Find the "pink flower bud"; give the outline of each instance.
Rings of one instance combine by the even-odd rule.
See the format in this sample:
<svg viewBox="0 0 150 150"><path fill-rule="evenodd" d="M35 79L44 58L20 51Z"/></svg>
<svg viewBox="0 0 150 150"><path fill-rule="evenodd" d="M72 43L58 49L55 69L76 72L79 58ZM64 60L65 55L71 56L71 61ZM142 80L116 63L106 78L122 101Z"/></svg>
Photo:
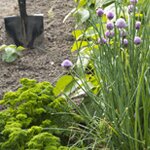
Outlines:
<svg viewBox="0 0 150 150"><path fill-rule="evenodd" d="M119 18L118 20L117 18L116 24L115 24L117 28L121 28L120 29L128 27L127 26L126 22L123 18Z"/></svg>
<svg viewBox="0 0 150 150"><path fill-rule="evenodd" d="M114 28L114 24L112 22L108 22L106 25L106 26L108 30L112 30Z"/></svg>
<svg viewBox="0 0 150 150"><path fill-rule="evenodd" d="M101 17L102 17L103 13L104 15L104 10L100 8L98 8L97 11L96 11L98 16Z"/></svg>
<svg viewBox="0 0 150 150"><path fill-rule="evenodd" d="M107 43L107 40L103 37L98 39L98 43L102 45Z"/></svg>
<svg viewBox="0 0 150 150"><path fill-rule="evenodd" d="M67 59L65 60L61 63L61 66L67 69L71 69L69 68L73 66L73 65L71 61Z"/></svg>
<svg viewBox="0 0 150 150"><path fill-rule="evenodd" d="M109 20L113 19L114 17L114 13L112 12L108 12L106 15Z"/></svg>
<svg viewBox="0 0 150 150"><path fill-rule="evenodd" d="M128 45L128 40L127 39L123 39L123 45L126 46Z"/></svg>
<svg viewBox="0 0 150 150"><path fill-rule="evenodd" d="M138 31L140 29L141 23L140 21L136 21L135 27Z"/></svg>
<svg viewBox="0 0 150 150"><path fill-rule="evenodd" d="M134 38L134 44L138 45L141 44L141 38L137 36Z"/></svg>

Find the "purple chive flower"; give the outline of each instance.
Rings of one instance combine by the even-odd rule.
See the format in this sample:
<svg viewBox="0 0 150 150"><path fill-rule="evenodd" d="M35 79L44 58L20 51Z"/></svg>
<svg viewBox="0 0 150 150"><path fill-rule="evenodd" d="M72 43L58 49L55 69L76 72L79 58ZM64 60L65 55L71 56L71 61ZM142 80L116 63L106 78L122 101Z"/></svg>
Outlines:
<svg viewBox="0 0 150 150"><path fill-rule="evenodd" d="M116 27L122 29L122 28L126 28L127 26L126 22L123 18L119 18L118 20L117 18L116 24L115 22Z"/></svg>
<svg viewBox="0 0 150 150"><path fill-rule="evenodd" d="M102 45L102 44L106 44L107 42L107 40L103 37L98 39L98 43Z"/></svg>
<svg viewBox="0 0 150 150"><path fill-rule="evenodd" d="M106 15L109 20L113 19L114 17L114 13L112 12L108 12Z"/></svg>
<svg viewBox="0 0 150 150"><path fill-rule="evenodd" d="M112 38L114 35L114 31L108 31L108 29L105 33L105 36L108 38Z"/></svg>
<svg viewBox="0 0 150 150"><path fill-rule="evenodd" d="M131 5L128 6L128 13L132 13L134 10L135 6L131 4Z"/></svg>
<svg viewBox="0 0 150 150"><path fill-rule="evenodd" d="M134 44L139 45L141 42L141 38L137 36L134 38Z"/></svg>
<svg viewBox="0 0 150 150"><path fill-rule="evenodd" d="M126 46L128 45L128 40L127 39L123 39L123 45Z"/></svg>
<svg viewBox="0 0 150 150"><path fill-rule="evenodd" d="M114 28L114 24L112 22L108 22L106 26L108 30L112 30Z"/></svg>
<svg viewBox="0 0 150 150"><path fill-rule="evenodd" d="M120 37L124 37L123 38L127 36L127 32L125 30L121 30L120 33Z"/></svg>
<svg viewBox="0 0 150 150"><path fill-rule="evenodd" d="M136 21L135 27L138 31L140 29L141 23L140 21Z"/></svg>
<svg viewBox="0 0 150 150"><path fill-rule="evenodd" d="M66 59L61 63L61 66L67 69L68 69L73 66L72 62L70 60Z"/></svg>
<svg viewBox="0 0 150 150"><path fill-rule="evenodd" d="M139 1L137 0L130 0L130 3L134 5Z"/></svg>
<svg viewBox="0 0 150 150"><path fill-rule="evenodd" d="M100 8L98 8L97 11L96 11L98 16L101 17L102 17L103 13L104 15L104 10Z"/></svg>

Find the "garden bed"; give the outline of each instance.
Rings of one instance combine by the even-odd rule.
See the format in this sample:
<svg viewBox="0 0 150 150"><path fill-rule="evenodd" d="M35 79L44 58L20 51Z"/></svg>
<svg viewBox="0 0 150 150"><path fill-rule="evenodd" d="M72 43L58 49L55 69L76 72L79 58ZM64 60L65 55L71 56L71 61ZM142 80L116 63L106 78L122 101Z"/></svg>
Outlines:
<svg viewBox="0 0 150 150"><path fill-rule="evenodd" d="M122 1L105 0L101 4L99 0L75 0L76 7L66 16L73 6L70 0L62 3L61 1L43 2L37 2L33 1L27 4L29 6L34 5L34 10L28 10L30 14L37 8L36 5L39 4L40 11L36 9L36 13L45 13L45 38L42 44L33 49L24 50L22 57L13 63L5 63L1 61L0 66L2 70L0 87L3 91L13 90L14 92L6 92L0 102L0 150L20 149L75 150L104 150L102 149L112 150L116 149L121 150L146 150L150 149L150 103L149 99L150 95L150 37L150 21L149 0L129 0L128 2ZM20 52L21 47L5 46L3 45L0 49L4 49L2 55L2 59L10 62L13 58L6 59L7 53L9 54L15 51ZM74 21L75 31L71 26L72 20L67 20L66 24L62 24L62 19L70 15L74 16ZM4 26L2 25L2 43L8 43L9 39L5 37ZM17 12L17 8L15 5L11 8L8 15ZM70 59L69 48L75 57ZM7 9L1 10L6 16ZM20 80L21 87L17 82Z"/></svg>
<svg viewBox="0 0 150 150"><path fill-rule="evenodd" d="M72 44L73 40L71 35L72 27L72 20L68 20L63 24L63 20L65 16L73 7L73 1L69 0L63 0L63 4L61 0L42 0L44 1L36 0L27 0L27 10L28 14L35 14L40 13L44 14L44 38L43 43L41 46L34 49L28 49L23 52L23 56L14 62L9 64L4 62L0 61L0 99L5 91L16 90L19 86L19 79L23 77L33 78L39 81L48 81L53 82L63 71L60 65L62 61L70 55L69 50ZM17 15L18 11L17 0L14 3L14 0L1 0L0 15L0 45L7 43L12 44L8 42L9 40L6 35L4 26L4 22L3 18L7 16Z"/></svg>

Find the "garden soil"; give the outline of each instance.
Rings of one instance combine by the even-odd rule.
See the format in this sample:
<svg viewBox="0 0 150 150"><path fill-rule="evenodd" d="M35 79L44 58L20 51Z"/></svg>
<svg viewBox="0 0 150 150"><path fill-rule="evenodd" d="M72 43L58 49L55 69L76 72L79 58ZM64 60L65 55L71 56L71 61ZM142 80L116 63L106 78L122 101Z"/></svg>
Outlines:
<svg viewBox="0 0 150 150"><path fill-rule="evenodd" d="M48 81L52 83L60 76L65 72L61 66L61 62L65 59L70 57L70 49L74 39L71 35L71 32L73 28L73 22L71 18L64 23L63 22L64 17L68 14L73 7L73 0L26 0L27 6L27 13L31 15L36 14L44 14L44 37L42 43L33 49L28 49L23 52L21 57L16 60L16 61L12 63L8 63L4 62L0 59L0 100L4 93L8 91L15 91L20 86L19 82L20 78L26 78L35 79L40 82L43 81ZM17 15L19 14L18 9L18 5L17 0L0 0L0 45L5 44L14 44L10 42L9 38L5 31L4 22L4 17L8 16Z"/></svg>

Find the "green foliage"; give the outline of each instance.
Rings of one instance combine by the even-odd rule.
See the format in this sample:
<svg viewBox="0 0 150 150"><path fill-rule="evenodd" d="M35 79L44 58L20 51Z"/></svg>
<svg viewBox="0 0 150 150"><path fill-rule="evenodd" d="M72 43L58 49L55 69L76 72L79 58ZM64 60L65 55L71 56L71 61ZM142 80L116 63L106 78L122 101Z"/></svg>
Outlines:
<svg viewBox="0 0 150 150"><path fill-rule="evenodd" d="M72 76L68 75L65 75L58 79L57 83L56 81L56 84L53 90L54 94L57 96L62 93L62 90L63 92L66 86L67 85L73 80Z"/></svg>
<svg viewBox="0 0 150 150"><path fill-rule="evenodd" d="M73 9L72 8L72 12L71 10L70 13L65 17L64 21L71 15L73 15L75 17L76 21L76 27L82 24L82 23L86 23L86 22L90 17L92 9L89 9L94 3L95 0L87 0L89 1L85 0L75 0L75 2L77 5L77 7Z"/></svg>
<svg viewBox="0 0 150 150"><path fill-rule="evenodd" d="M77 18L77 25L81 25L72 33L76 40L73 45L71 50L72 52L76 51L77 55L77 61L74 68L71 72L74 80L67 86L71 88L69 97L73 98L81 95L80 100L81 100L79 106L76 106L76 110L80 113L83 118L86 118L86 123L82 126L81 135L77 144L81 143L86 147L93 149L100 149L100 146L107 147L111 149L137 149L150 149L150 143L150 103L149 99L150 95L150 58L149 60L150 54L150 23L150 12L148 8L150 4L149 0L139 0L136 5L137 9L129 15L127 8L130 2L126 0L121 1L119 0L98 0L92 1L80 0L76 0L77 6L74 12L77 13L78 10L86 9L90 14L87 20L82 21L82 17ZM96 9L99 7L103 8L105 12L110 11L114 11L115 17L112 22L114 22L119 18L125 18L128 25L124 30L127 32L128 46L124 46L122 42L124 38L120 36L120 30L115 27L114 30L114 38L108 39L105 35L107 21L106 16L100 17L96 16ZM140 36L143 42L139 45L134 44L134 36ZM98 39L102 37L107 38L107 44L102 44L98 43ZM140 30L135 30L135 21L141 21L141 26ZM101 129L104 129L106 136L101 137L102 130L97 129L102 125ZM75 93L75 97L71 95ZM101 125L98 124L102 121Z"/></svg>
<svg viewBox="0 0 150 150"><path fill-rule="evenodd" d="M77 22L82 23L83 23L88 20L86 19L89 19L90 15L89 11L87 9L83 8L79 8L74 14L75 18L76 16Z"/></svg>
<svg viewBox="0 0 150 150"><path fill-rule="evenodd" d="M72 124L72 123L77 121L76 116L72 112L72 108L68 105L66 100L61 97L56 97L53 92L53 86L49 82L45 82L37 83L36 80L31 80L24 78L21 81L22 87L17 90L18 91L12 92L8 92L4 94L3 100L0 101L0 105L6 108L0 112L0 150L9 150L16 149L14 150L33 149L49 149L53 150L58 149L68 149L67 147L60 145L66 143L65 139L69 138L69 132L70 132L69 128Z"/></svg>
<svg viewBox="0 0 150 150"><path fill-rule="evenodd" d="M18 47L14 45L7 45L9 46L5 45L3 45L0 47L0 51L4 52L2 54L2 60L8 63L10 63L14 61L20 56L21 56L21 52L26 48L24 48L21 46Z"/></svg>
<svg viewBox="0 0 150 150"><path fill-rule="evenodd" d="M32 138L31 139L27 144L30 150L31 149L44 149L42 148L47 149L58 149L56 148L60 146L60 142L59 138L47 132L44 132L39 134L37 135L36 135Z"/></svg>
<svg viewBox="0 0 150 150"><path fill-rule="evenodd" d="M81 27L82 25L83 24L87 26L89 26L89 21L91 18L95 20L93 21L97 21L98 24L97 16L96 18L95 10L100 7L105 8L106 8L111 5L115 3L115 0L75 0L76 6L77 4L76 8L73 8L68 15L67 14L64 20L64 23L68 17L72 15L76 20L76 27Z"/></svg>

